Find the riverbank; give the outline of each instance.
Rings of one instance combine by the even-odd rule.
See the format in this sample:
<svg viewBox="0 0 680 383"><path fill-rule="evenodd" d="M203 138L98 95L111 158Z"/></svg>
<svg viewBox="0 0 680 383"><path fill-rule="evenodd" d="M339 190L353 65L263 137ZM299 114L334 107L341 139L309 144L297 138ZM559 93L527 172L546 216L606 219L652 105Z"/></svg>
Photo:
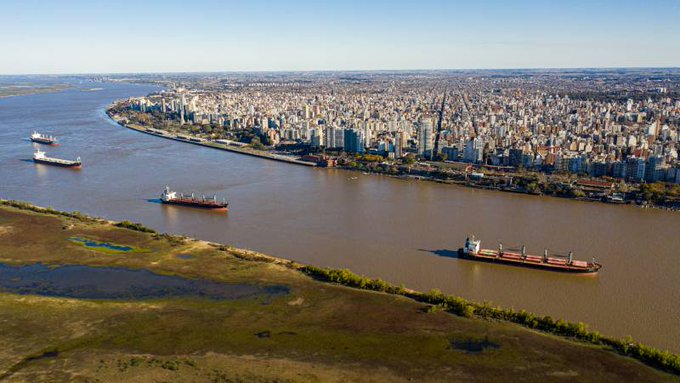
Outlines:
<svg viewBox="0 0 680 383"><path fill-rule="evenodd" d="M642 185L623 183L613 179L602 179L580 178L574 175L564 174L551 174L532 172L517 172L484 170L484 166L457 162L419 162L409 165L394 165L383 163L381 157L369 156L360 156L355 160L339 161L339 168L403 178L423 180L446 184L453 184L472 188L521 194L552 197L589 202L600 202L610 204L625 205L671 211L680 211L680 185L667 183L640 184Z"/></svg>
<svg viewBox="0 0 680 383"><path fill-rule="evenodd" d="M124 121L118 116L114 114L107 108L107 115L114 121L121 126L141 133L172 140L232 152L275 161L284 162L297 165L310 166L317 166L316 163L305 161L287 156L274 154L264 151L243 147L220 143L213 141L209 141L195 137L191 137L187 135L173 135L167 132L148 128L140 125L129 123Z"/></svg>
<svg viewBox="0 0 680 383"><path fill-rule="evenodd" d="M283 162L306 166L333 167L345 170L358 171L406 179L414 179L487 190L521 194L545 196L589 202L599 202L618 205L626 205L672 211L680 211L680 185L667 184L672 192L661 195L652 193L647 190L641 190L641 186L600 180L582 179L567 175L550 175L541 173L483 172L478 167L471 171L471 165L466 163L436 162L416 162L411 164L401 163L406 160L386 162L383 157L374 155L349 155L343 154L338 157L319 155L295 157L252 148L241 143L224 143L228 140L212 140L183 133L175 133L153 128L141 123L130 123L127 119L115 113L114 109L120 106L122 102L114 102L106 108L107 115L119 125L143 133L172 140ZM318 158L317 163L308 158ZM651 190L655 187L644 186Z"/></svg>
<svg viewBox="0 0 680 383"><path fill-rule="evenodd" d="M664 370L680 373L679 357L640 346L631 341L616 341L587 331L584 326L469 302L434 291L426 294L355 275L347 271L322 269L246 250L184 237L160 234L137 224L111 222L74 213L66 213L3 200L0 204L0 262L14 267L39 263L55 266L63 265L148 270L155 274L232 284L250 283L259 286L281 286L287 293L275 296L224 300L207 300L195 297L144 299L87 300L42 295L1 293L0 298L4 321L0 322L0 339L6 346L0 357L0 368L8 379L39 380L51 373L59 380L72 380L75 375L101 379L201 379L218 377L253 381L279 379L295 381L404 381L410 379L425 381L460 381L472 378L488 381L507 381L521 375L524 380L536 381L567 376L583 381L673 381L673 377L655 371L619 354L627 355ZM96 246L89 248L68 240L73 237L90 239ZM102 244L144 251L100 251Z"/></svg>
<svg viewBox="0 0 680 383"><path fill-rule="evenodd" d="M420 175L407 173L401 174L395 174L390 172L359 169L353 167L343 166L337 166L338 169L372 175L380 175L398 179L431 182L448 185L454 185L462 187L492 191L526 195L557 198L582 202L601 203L609 205L629 206L644 209L651 209L676 212L680 211L680 206L665 206L647 203L638 203L634 200L630 200L619 202L613 202L609 201L604 198L594 198L573 196L549 194L545 194L538 192L532 192L521 188L509 187L492 186L474 182L467 180L457 180L425 175Z"/></svg>

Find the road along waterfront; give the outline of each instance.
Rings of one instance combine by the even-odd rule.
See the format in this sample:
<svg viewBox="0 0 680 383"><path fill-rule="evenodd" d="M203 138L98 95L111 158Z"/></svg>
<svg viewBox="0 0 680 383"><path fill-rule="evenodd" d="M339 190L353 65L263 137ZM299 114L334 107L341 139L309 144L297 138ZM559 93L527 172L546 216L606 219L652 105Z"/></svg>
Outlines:
<svg viewBox="0 0 680 383"><path fill-rule="evenodd" d="M109 116L115 121L122 126L132 130L154 136L186 143L233 152L256 157L294 164L308 166L317 166L314 163L297 159L290 156L279 155L263 151L213 142L204 140L193 140L190 138L184 138L164 132L147 128L134 124L122 122L115 116Z"/></svg>

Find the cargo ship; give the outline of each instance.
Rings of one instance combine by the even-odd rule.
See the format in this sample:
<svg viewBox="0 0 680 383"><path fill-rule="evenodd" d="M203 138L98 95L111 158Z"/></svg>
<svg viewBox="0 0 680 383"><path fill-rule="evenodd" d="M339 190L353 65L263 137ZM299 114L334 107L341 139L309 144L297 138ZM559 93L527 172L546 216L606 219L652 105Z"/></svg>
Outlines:
<svg viewBox="0 0 680 383"><path fill-rule="evenodd" d="M39 151L34 151L33 161L36 163L44 164L62 167L75 168L81 168L82 164L80 157L78 157L75 161L46 157L45 152Z"/></svg>
<svg viewBox="0 0 680 383"><path fill-rule="evenodd" d="M225 201L218 201L216 197L208 198L204 196L198 198L192 193L189 197L171 190L167 185L161 196L161 202L165 204L170 204L193 207L213 210L226 211L228 210L228 203Z"/></svg>
<svg viewBox="0 0 680 383"><path fill-rule="evenodd" d="M573 253L570 251L567 257L548 256L548 250L544 250L543 256L527 255L525 246L522 246L521 253L508 252L503 250L502 243L497 250L480 249L480 241L473 238L467 237L464 247L458 250L459 257L486 262L533 268L553 271L575 273L596 273L601 269L602 265L596 262L595 258L590 262L573 259Z"/></svg>
<svg viewBox="0 0 680 383"><path fill-rule="evenodd" d="M57 140L55 137L42 134L34 131L30 138L32 142L34 142L48 145L57 146L58 144Z"/></svg>

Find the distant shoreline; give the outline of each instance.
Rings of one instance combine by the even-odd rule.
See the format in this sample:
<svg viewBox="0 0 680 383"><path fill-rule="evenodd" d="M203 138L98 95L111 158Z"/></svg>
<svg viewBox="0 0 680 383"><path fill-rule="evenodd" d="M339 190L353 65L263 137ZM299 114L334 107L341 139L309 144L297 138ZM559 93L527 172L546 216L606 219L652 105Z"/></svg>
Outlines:
<svg viewBox="0 0 680 383"><path fill-rule="evenodd" d="M32 86L28 85L24 86L16 84L9 84L11 85L0 86L0 99L15 97L26 96L40 94L44 94L60 92L69 89L73 88L73 86L68 84L58 84L44 87L36 86Z"/></svg>
<svg viewBox="0 0 680 383"><path fill-rule="evenodd" d="M117 72L113 71L91 72L31 72L0 74L0 78L5 77L40 76L120 76L147 75L209 74L227 74L272 73L276 74L285 73L401 73L459 72L461 73L476 72L567 72L582 71L595 72L624 71L628 72L639 71L680 71L680 66L610 66L552 67L493 67L481 68L477 67L455 68L403 68L367 69L358 68L301 70L297 69L250 70L244 69L193 71L159 71Z"/></svg>

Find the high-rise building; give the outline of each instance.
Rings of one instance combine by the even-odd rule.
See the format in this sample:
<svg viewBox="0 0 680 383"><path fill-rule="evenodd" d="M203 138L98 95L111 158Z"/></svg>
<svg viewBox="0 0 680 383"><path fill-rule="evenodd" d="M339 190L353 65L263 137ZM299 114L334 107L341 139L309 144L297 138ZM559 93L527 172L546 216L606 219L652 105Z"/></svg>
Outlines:
<svg viewBox="0 0 680 383"><path fill-rule="evenodd" d="M673 183L680 184L680 167L669 167L667 171L666 180L669 182Z"/></svg>
<svg viewBox="0 0 680 383"><path fill-rule="evenodd" d="M326 126L324 129L325 133L324 134L324 146L327 148L336 148L337 146L335 140L335 131L336 131L335 127L331 126Z"/></svg>
<svg viewBox="0 0 680 383"><path fill-rule="evenodd" d="M428 118L421 118L421 119L418 125L418 154L423 157L430 159L432 158L433 144L433 126L431 118L427 117Z"/></svg>
<svg viewBox="0 0 680 383"><path fill-rule="evenodd" d="M186 99L184 94L182 94L180 100L179 110L180 118L180 122L182 125L185 124L186 106Z"/></svg>
<svg viewBox="0 0 680 383"><path fill-rule="evenodd" d="M395 156L396 158L400 158L403 157L404 136L405 136L404 132L397 132L394 146Z"/></svg>
<svg viewBox="0 0 680 383"><path fill-rule="evenodd" d="M451 147L446 147L442 148L442 153L447 156L445 157L449 160L452 161L456 161L458 160L459 152L458 148L454 146L449 146Z"/></svg>
<svg viewBox="0 0 680 383"><path fill-rule="evenodd" d="M627 169L625 163L621 161L615 161L612 165L612 176L618 178L625 178Z"/></svg>
<svg viewBox="0 0 680 383"><path fill-rule="evenodd" d="M344 151L350 153L364 153L365 147L363 132L353 129L344 129Z"/></svg>
<svg viewBox="0 0 680 383"><path fill-rule="evenodd" d="M310 137L310 145L313 147L320 147L324 142L324 131L320 128L316 127L318 128L313 128L309 131Z"/></svg>
<svg viewBox="0 0 680 383"><path fill-rule="evenodd" d="M522 157L522 150L517 148L511 148L509 151L509 165L517 167L521 165Z"/></svg>
<svg viewBox="0 0 680 383"><path fill-rule="evenodd" d="M645 170L645 175L644 177L645 181L650 183L655 182L662 180L664 176L662 172L658 171L662 169L663 163L663 158L656 156L650 156L646 165Z"/></svg>
<svg viewBox="0 0 680 383"><path fill-rule="evenodd" d="M645 176L645 163L644 159L632 156L627 158L626 163L626 180L633 182L640 182L644 180Z"/></svg>
<svg viewBox="0 0 680 383"><path fill-rule="evenodd" d="M483 158L483 151L484 143L482 139L478 137L474 137L466 142L464 152L464 160L468 162L477 163L481 162ZM519 161L518 165L521 164L521 149L520 152Z"/></svg>
<svg viewBox="0 0 680 383"><path fill-rule="evenodd" d="M335 140L334 138L335 144L334 148L344 148L344 131L345 129L340 128L336 128L335 131Z"/></svg>
<svg viewBox="0 0 680 383"><path fill-rule="evenodd" d="M602 161L596 161L591 163L590 170L590 174L594 177L599 177L606 176L608 173L608 165L606 162Z"/></svg>
<svg viewBox="0 0 680 383"><path fill-rule="evenodd" d="M568 158L568 171L571 173L576 173L576 174L585 172L585 165L584 158L580 156L574 156Z"/></svg>
<svg viewBox="0 0 680 383"><path fill-rule="evenodd" d="M372 144L372 131L367 123L364 123L363 136L364 134L365 145L366 147L370 147Z"/></svg>

